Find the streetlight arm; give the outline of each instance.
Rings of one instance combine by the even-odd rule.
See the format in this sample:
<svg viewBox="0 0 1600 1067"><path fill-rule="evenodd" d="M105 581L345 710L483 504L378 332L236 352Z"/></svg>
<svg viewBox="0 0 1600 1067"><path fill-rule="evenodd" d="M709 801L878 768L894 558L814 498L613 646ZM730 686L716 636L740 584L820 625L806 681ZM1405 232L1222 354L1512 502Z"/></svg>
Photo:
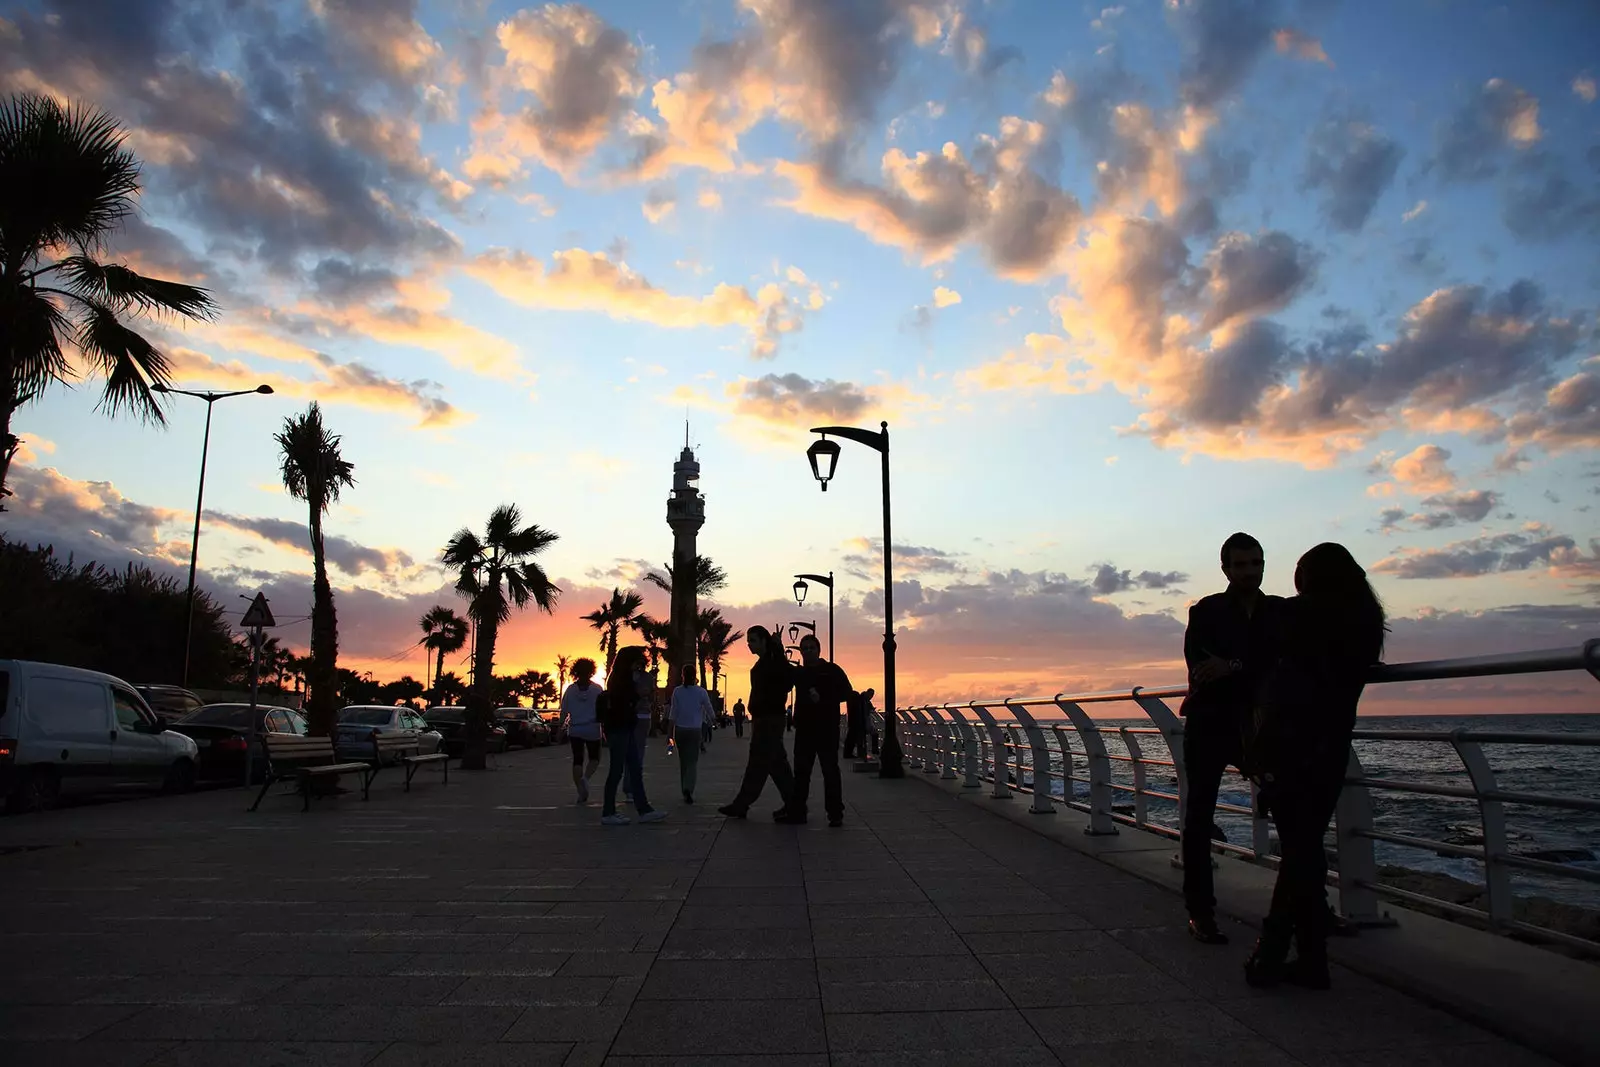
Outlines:
<svg viewBox="0 0 1600 1067"><path fill-rule="evenodd" d="M888 437L886 433L841 426L813 427L810 432L817 434L830 435L856 441L883 453L888 451Z"/></svg>
<svg viewBox="0 0 1600 1067"><path fill-rule="evenodd" d="M257 393L259 389L242 390L226 392L200 392L167 387L159 391L171 394L180 394L195 397L211 403L221 399L238 396Z"/></svg>
<svg viewBox="0 0 1600 1067"><path fill-rule="evenodd" d="M831 577L827 576L812 574L795 574L795 578L817 583L829 588L833 588L833 581Z"/></svg>

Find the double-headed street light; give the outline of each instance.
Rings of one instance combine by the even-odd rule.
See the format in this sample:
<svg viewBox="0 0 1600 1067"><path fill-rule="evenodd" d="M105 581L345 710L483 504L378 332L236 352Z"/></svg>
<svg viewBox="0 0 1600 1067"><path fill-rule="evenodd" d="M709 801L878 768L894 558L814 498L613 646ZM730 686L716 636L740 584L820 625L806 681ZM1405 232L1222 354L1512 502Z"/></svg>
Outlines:
<svg viewBox="0 0 1600 1067"><path fill-rule="evenodd" d="M834 640L833 636L834 620L834 591L833 572L830 571L826 576L815 574L797 574L793 587L797 605L803 605L808 591L808 581L814 581L827 587L829 595L829 629L828 658L830 662L834 662Z"/></svg>
<svg viewBox="0 0 1600 1067"><path fill-rule="evenodd" d="M205 401L207 405L205 430L191 550L191 561L188 581L183 663L181 685L187 688L189 681L197 557L211 420L212 405L219 400L236 396L255 394L271 395L274 391L270 385L263 384L251 390L221 392L180 390L156 382L151 388L158 393L191 396Z"/></svg>
<svg viewBox="0 0 1600 1067"><path fill-rule="evenodd" d="M821 436L806 450L812 470L824 492L834 475L840 450L837 442L828 440L828 434L867 445L880 453L882 471L885 635L883 643L884 657L884 706L885 732L880 758L879 776L883 778L900 778L904 776L903 760L896 729L895 640L893 626L891 509L890 494L889 436L887 422L882 421L881 432L836 426L814 428L810 431Z"/></svg>

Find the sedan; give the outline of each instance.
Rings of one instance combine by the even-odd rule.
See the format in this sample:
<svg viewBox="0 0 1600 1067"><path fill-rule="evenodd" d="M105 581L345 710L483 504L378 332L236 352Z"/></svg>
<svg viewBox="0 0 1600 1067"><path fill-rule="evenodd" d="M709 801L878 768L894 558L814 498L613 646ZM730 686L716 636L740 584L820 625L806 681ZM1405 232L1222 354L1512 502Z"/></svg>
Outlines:
<svg viewBox="0 0 1600 1067"><path fill-rule="evenodd" d="M465 722L465 709L457 706L444 706L428 709L425 719L429 727L439 732L442 737L441 748L453 757L461 757L466 743L463 733ZM506 730L499 726L491 726L488 741L488 752L505 752L508 746Z"/></svg>
<svg viewBox="0 0 1600 1067"><path fill-rule="evenodd" d="M197 777L203 780L243 781L251 736L266 733L305 735L307 731L306 721L293 710L281 707L256 705L253 730L250 705L238 703L204 705L169 727L172 731L191 737L198 749ZM262 743L258 738L254 743L252 778L258 781L265 770L266 760Z"/></svg>
<svg viewBox="0 0 1600 1067"><path fill-rule="evenodd" d="M552 732L536 710L513 706L496 709L496 722L505 731L508 745L520 745L525 748L552 744Z"/></svg>
<svg viewBox="0 0 1600 1067"><path fill-rule="evenodd" d="M336 755L340 760L361 761L372 757L372 737L374 733L414 732L417 736L420 754L431 754L439 751L443 739L440 731L431 726L422 716L408 708L392 706L349 706L339 712L334 738Z"/></svg>
<svg viewBox="0 0 1600 1067"><path fill-rule="evenodd" d="M552 744L562 744L568 739L567 725L563 719L559 710L541 710L539 714L550 731Z"/></svg>
<svg viewBox="0 0 1600 1067"><path fill-rule="evenodd" d="M135 690L145 699L147 705L167 729L175 723L205 706L205 702L191 691L178 686L158 684L134 685Z"/></svg>

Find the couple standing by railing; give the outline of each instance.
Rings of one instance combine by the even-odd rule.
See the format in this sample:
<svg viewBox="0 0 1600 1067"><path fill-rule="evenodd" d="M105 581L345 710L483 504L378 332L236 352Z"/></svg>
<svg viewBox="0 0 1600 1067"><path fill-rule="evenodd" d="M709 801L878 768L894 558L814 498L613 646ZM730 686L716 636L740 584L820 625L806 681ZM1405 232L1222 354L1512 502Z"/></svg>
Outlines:
<svg viewBox="0 0 1600 1067"><path fill-rule="evenodd" d="M1187 785L1181 845L1189 932L1204 944L1224 944L1228 940L1217 925L1210 851L1215 810L1223 772L1232 764L1257 784L1257 804L1275 820L1282 854L1270 910L1245 972L1252 985L1290 983L1323 990L1329 986L1326 940L1334 921L1327 907L1324 838L1343 786L1358 703L1370 669L1381 657L1386 626L1383 608L1361 568L1344 546L1327 541L1306 552L1296 564L1294 598L1281 598L1260 592L1266 559L1257 539L1242 532L1231 535L1221 547L1221 566L1229 587L1193 605L1183 647L1192 685L1179 713L1186 718L1183 746Z"/></svg>

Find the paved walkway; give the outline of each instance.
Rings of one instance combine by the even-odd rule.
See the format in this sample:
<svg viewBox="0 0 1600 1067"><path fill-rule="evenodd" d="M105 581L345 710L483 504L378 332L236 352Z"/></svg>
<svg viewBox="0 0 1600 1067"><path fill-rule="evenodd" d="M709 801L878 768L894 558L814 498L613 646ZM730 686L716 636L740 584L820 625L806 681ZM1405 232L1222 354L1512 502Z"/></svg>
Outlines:
<svg viewBox="0 0 1600 1067"><path fill-rule="evenodd" d="M677 803L676 767L654 740L646 765L650 790L673 814L665 824L601 828L597 808L573 806L565 748L504 755L488 774L454 773L447 789L425 773L409 796L381 777L368 804L346 795L303 815L292 798L271 798L252 816L238 789L100 805L0 821L0 1062L9 1067L256 1065L757 1064L790 1067L830 1064L1273 1064L1520 1067L1547 1061L1348 972L1336 972L1333 994L1252 993L1240 978L1248 932L1221 950L1182 937L1175 896L916 782L846 774L847 826L775 827L770 794L747 823L722 820L713 808L732 794L746 745L721 732L703 764L699 806Z"/></svg>

